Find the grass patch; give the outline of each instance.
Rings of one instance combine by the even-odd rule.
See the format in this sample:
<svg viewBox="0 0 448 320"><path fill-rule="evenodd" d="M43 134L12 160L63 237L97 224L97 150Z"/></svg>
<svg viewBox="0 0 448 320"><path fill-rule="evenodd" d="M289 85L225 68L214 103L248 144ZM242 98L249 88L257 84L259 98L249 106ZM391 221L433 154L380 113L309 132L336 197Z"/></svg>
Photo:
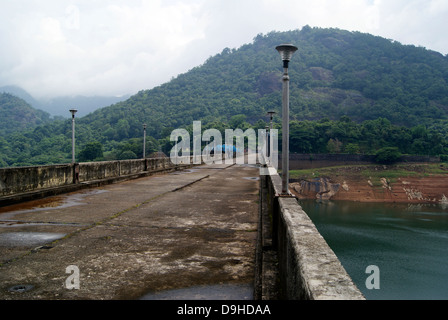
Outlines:
<svg viewBox="0 0 448 320"><path fill-rule="evenodd" d="M326 177L336 179L339 177L354 178L369 180L371 180L373 184L379 183L380 179L385 178L391 183L396 182L398 178L411 177L425 177L433 175L444 175L448 174L448 164L437 163L433 164L408 164L386 165L365 165L343 166L328 167L311 169L297 170L290 170L290 179L309 179Z"/></svg>
<svg viewBox="0 0 448 320"><path fill-rule="evenodd" d="M342 175L346 176L349 175L359 175L359 171L360 172L364 170L369 166L360 165L356 166L358 172L350 172L356 167L349 166L339 166L318 168L298 170L290 170L290 178L295 179L309 179L325 177L336 177Z"/></svg>

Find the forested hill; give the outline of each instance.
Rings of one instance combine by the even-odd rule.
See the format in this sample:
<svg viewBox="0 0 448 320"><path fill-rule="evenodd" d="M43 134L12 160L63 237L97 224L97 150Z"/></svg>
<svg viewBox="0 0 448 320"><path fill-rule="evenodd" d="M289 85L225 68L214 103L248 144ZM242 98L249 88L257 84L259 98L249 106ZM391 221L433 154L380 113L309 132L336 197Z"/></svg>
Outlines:
<svg viewBox="0 0 448 320"><path fill-rule="evenodd" d="M357 122L383 117L395 124L410 126L421 124L432 124L434 119L446 119L448 114L448 57L419 47L409 46L371 35L334 29L322 29L305 27L301 31L277 32L257 36L252 44L245 45L236 50L226 48L219 54L210 58L202 65L155 89L142 91L125 102L101 110L85 118L86 123L109 126L114 130L121 130L116 125L120 119L125 119L131 127L139 128L141 122L146 121L152 129L152 134L160 137L163 128L176 128L190 123L194 120L205 119L209 121L226 120L237 114L244 114L252 124L263 117L265 111L272 109L280 112L282 63L275 47L282 43L292 43L299 47L290 64L291 88L291 118L299 120L314 120L323 118L338 119L345 114Z"/></svg>
<svg viewBox="0 0 448 320"><path fill-rule="evenodd" d="M339 30L304 27L303 29L286 32L273 32L255 37L253 42L236 49L225 48L221 53L211 57L201 65L156 88L141 91L127 100L99 110L77 120L77 150L82 150L89 144L107 159L140 156L143 122L148 125L148 152L161 148L168 152L167 138L173 129L191 127L193 121L201 120L204 128L264 128L268 109L277 111L276 121L280 123L282 62L275 46L284 43L292 43L299 48L290 62L291 92L290 104L292 124L291 136L293 152L327 152L331 150L344 153L348 149L327 147L327 143L334 141L337 146L350 145L355 152L373 152L378 148L401 142L401 152L418 153L445 153L448 134L448 57L436 52L363 33ZM17 137L5 139L11 144L16 144L23 153L3 156L3 165L32 164L70 159L70 122L65 121L38 128L33 134L24 134L19 143ZM37 148L43 142L49 156L43 156ZM409 148L415 139L419 139L419 147ZM437 146L428 146L429 141L437 141ZM2 162L0 149L0 167Z"/></svg>
<svg viewBox="0 0 448 320"><path fill-rule="evenodd" d="M33 108L23 100L13 95L6 93L0 93L0 137L10 134L17 131L21 131L34 128L39 125L50 122L50 114Z"/></svg>

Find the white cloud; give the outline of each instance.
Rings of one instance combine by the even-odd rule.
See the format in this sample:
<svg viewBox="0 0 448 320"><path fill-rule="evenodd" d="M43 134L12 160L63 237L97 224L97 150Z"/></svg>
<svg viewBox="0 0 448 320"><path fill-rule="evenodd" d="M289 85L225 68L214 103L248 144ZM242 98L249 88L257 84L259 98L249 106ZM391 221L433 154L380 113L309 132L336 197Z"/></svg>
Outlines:
<svg viewBox="0 0 448 320"><path fill-rule="evenodd" d="M305 25L324 27L336 27L353 31L367 32L400 41L405 44L421 45L448 54L448 41L443 33L447 28L448 1L444 0L227 0L60 0L16 0L3 3L0 13L0 85L16 84L23 87L36 97L72 94L97 95L119 95L153 87L204 62L208 57L219 52L226 47L235 48L252 41L256 34L297 29Z"/></svg>

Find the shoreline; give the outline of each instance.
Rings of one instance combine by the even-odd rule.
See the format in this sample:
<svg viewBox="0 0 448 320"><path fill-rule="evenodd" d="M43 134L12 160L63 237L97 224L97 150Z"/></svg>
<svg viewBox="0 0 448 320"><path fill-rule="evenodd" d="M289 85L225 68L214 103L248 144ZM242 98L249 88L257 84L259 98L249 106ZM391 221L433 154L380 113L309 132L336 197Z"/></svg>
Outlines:
<svg viewBox="0 0 448 320"><path fill-rule="evenodd" d="M441 164L417 164L410 165L402 164L390 166L375 165L330 167L293 171L294 182L289 183L291 192L299 199L343 200L347 201L360 202L415 203L442 204L448 204L448 166Z"/></svg>

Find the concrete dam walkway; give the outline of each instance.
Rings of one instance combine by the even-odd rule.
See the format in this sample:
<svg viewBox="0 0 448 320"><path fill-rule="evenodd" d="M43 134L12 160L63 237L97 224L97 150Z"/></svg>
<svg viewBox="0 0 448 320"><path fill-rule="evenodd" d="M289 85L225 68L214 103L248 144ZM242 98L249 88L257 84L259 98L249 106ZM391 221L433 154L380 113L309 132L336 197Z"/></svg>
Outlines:
<svg viewBox="0 0 448 320"><path fill-rule="evenodd" d="M139 299L147 297L157 297L157 293L197 286L242 286L237 296L224 294L223 299L251 299L254 278L259 192L259 169L253 165L229 165L199 166L187 170L152 176L6 207L0 208L0 299L108 299ZM214 299L213 293L207 292L208 297ZM191 300L195 296L183 297Z"/></svg>

